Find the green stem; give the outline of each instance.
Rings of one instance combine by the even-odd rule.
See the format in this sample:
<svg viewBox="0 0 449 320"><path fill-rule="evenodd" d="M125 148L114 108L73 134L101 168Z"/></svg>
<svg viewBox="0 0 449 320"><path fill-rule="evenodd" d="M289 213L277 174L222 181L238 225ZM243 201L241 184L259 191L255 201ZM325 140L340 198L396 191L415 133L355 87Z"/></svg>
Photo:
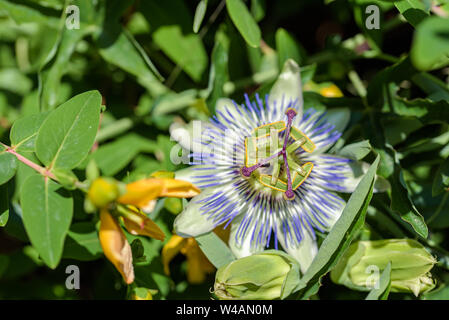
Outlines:
<svg viewBox="0 0 449 320"><path fill-rule="evenodd" d="M367 94L367 93L366 89L361 80L359 76L355 70L351 70L348 74L348 76L355 88L357 92L360 97L365 98Z"/></svg>
<svg viewBox="0 0 449 320"><path fill-rule="evenodd" d="M41 166L28 159L17 152L14 148L0 142L0 145L5 148L5 152L9 153L15 156L19 161L38 172L40 174L45 177L47 177L59 183L59 182L56 176L47 168ZM86 191L86 186L81 182L76 180L75 185L79 190Z"/></svg>

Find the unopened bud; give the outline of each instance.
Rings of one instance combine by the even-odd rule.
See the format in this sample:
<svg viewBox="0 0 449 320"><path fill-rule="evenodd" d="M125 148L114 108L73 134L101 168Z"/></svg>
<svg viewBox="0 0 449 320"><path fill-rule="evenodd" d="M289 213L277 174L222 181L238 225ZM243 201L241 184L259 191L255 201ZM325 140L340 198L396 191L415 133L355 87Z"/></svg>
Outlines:
<svg viewBox="0 0 449 320"><path fill-rule="evenodd" d="M88 198L93 205L98 208L102 208L106 206L110 203L114 201L119 197L120 193L118 184L114 180L106 178L98 178L93 181L89 189L88 194Z"/></svg>
<svg viewBox="0 0 449 320"><path fill-rule="evenodd" d="M420 243L414 240L406 239L388 239L390 240L366 241L359 241L352 244L348 249L335 268L331 271L331 278L333 282L344 285L350 288L363 291L371 290L375 286L377 281L373 281L373 271L377 277L390 261L391 263L391 292L413 292L416 296L420 293L429 291L435 287L435 282L429 272L437 261Z"/></svg>
<svg viewBox="0 0 449 320"><path fill-rule="evenodd" d="M219 268L217 272L214 287L214 292L217 297L222 300L236 300L259 299L269 300L287 297L297 285L299 281L299 264L292 258L285 253L274 250L268 250L263 252L239 259L231 262L224 266Z"/></svg>

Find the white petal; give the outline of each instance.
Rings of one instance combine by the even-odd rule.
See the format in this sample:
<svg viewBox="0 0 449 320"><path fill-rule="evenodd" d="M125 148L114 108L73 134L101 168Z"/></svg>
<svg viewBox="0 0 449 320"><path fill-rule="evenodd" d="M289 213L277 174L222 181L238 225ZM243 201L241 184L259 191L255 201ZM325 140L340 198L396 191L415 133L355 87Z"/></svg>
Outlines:
<svg viewBox="0 0 449 320"><path fill-rule="evenodd" d="M340 217L346 204L344 200L334 192L326 190L322 187L317 185L309 186L307 192L303 192L300 190L300 197L298 204L300 209L300 213L307 216L313 223L313 227L323 232L329 231Z"/></svg>
<svg viewBox="0 0 449 320"><path fill-rule="evenodd" d="M206 121L195 120L186 124L182 124L177 122L171 123L169 130L171 139L179 143L184 149L195 152L202 153L210 153L211 149L204 145L199 142L206 140L202 138L202 133L208 128L213 127Z"/></svg>
<svg viewBox="0 0 449 320"><path fill-rule="evenodd" d="M361 161L356 161L351 163L347 164L350 170L348 170L349 174L346 174L347 178L341 185L344 187L345 191L349 193L354 192L358 184L368 170L371 164ZM380 192L384 192L390 189L390 183L384 178L380 176L376 175L375 180L373 191L376 193Z"/></svg>
<svg viewBox="0 0 449 320"><path fill-rule="evenodd" d="M345 129L350 119L350 112L349 108L334 108L336 109L331 109L327 110L327 114L324 118L325 121L334 125L336 130L340 132L340 133L344 132Z"/></svg>
<svg viewBox="0 0 449 320"><path fill-rule="evenodd" d="M265 242L261 242L256 244L256 240L251 243L252 230L254 229L254 223L250 224L247 231L246 236L242 241L236 241L236 235L240 225L245 215L241 214L236 217L232 222L231 226L231 230L229 240L229 245L232 251L237 258L242 258L264 250L266 243L266 238Z"/></svg>
<svg viewBox="0 0 449 320"><path fill-rule="evenodd" d="M194 178L197 173L194 169L197 166L189 166L189 167L175 171L175 178L181 180L187 181L194 184L195 183Z"/></svg>
<svg viewBox="0 0 449 320"><path fill-rule="evenodd" d="M225 115L225 116L229 116L228 112L237 119L241 117L241 116L238 111L237 111L233 101L231 99L227 98L219 98L216 103L215 108L215 113L216 111L218 117L220 118L219 112L220 113L221 113Z"/></svg>
<svg viewBox="0 0 449 320"><path fill-rule="evenodd" d="M350 110L347 108L336 108L327 110L326 115L324 116L322 121L326 121L327 123L332 124L335 128L334 130L340 132L338 133L343 133L350 120ZM316 149L313 153L318 154L324 153L332 147L334 143L332 143Z"/></svg>
<svg viewBox="0 0 449 320"><path fill-rule="evenodd" d="M297 101L297 118L302 119L303 107L302 85L301 82L300 69L296 62L289 58L284 64L282 71L279 76L272 88L269 95L269 104L272 105L276 101L276 106L281 106L283 101L283 106L286 107L290 101Z"/></svg>
<svg viewBox="0 0 449 320"><path fill-rule="evenodd" d="M204 204L197 202L213 194L216 190L216 188L208 188L203 191L197 196L193 198L185 208L176 218L174 222L174 229L176 233L180 236L187 238L191 237L195 237L209 232L213 230L215 226L215 224L212 219L207 219L209 216L201 214L200 207Z"/></svg>
<svg viewBox="0 0 449 320"><path fill-rule="evenodd" d="M311 176L316 178L316 184L319 186L329 190L348 193L352 193L371 165L362 161L354 161L348 162L348 158L333 154L314 154L307 160L315 163L314 171L312 171ZM380 176L376 175L374 187L374 192L384 192L390 189L390 185L387 179ZM335 181L327 176L328 171L331 170L341 178Z"/></svg>
<svg viewBox="0 0 449 320"><path fill-rule="evenodd" d="M318 251L318 247L316 241L309 230L303 227L303 236L302 240L298 245L296 242L288 241L288 244L285 243L284 232L283 234L282 227L278 226L277 230L278 234L278 239L285 251L295 259L300 264L301 272L304 274L307 270L312 262Z"/></svg>

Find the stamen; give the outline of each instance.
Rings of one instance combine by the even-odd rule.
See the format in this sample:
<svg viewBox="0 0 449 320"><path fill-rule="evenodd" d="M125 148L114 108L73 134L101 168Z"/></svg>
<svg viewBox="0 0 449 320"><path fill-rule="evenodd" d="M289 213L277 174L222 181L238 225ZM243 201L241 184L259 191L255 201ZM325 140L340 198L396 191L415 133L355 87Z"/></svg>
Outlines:
<svg viewBox="0 0 449 320"><path fill-rule="evenodd" d="M295 110L291 108L287 109L286 114L288 119L285 138L283 148L281 152L282 152L284 163L285 168L287 175L287 189L284 195L288 200L292 200L295 196L295 195L292 189L292 181L289 166L287 159L287 153L286 151L288 140L290 136L290 131L292 126L292 122L294 118L297 114Z"/></svg>
<svg viewBox="0 0 449 320"><path fill-rule="evenodd" d="M279 177L280 165L278 161L274 161L273 168L272 172L271 185L275 186L277 182Z"/></svg>
<svg viewBox="0 0 449 320"><path fill-rule="evenodd" d="M301 138L293 143L287 147L287 153L289 153L289 154L295 151L300 147L306 143L307 141L308 140L304 137Z"/></svg>

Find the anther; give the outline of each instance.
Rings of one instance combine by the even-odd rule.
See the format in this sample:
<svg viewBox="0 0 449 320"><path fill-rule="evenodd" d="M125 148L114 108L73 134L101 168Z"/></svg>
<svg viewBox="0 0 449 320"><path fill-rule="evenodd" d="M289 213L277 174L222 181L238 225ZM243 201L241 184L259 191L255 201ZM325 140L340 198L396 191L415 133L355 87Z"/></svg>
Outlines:
<svg viewBox="0 0 449 320"><path fill-rule="evenodd" d="M291 190L287 190L284 194L283 192L284 199L289 200L293 200L295 197L295 193Z"/></svg>
<svg viewBox="0 0 449 320"><path fill-rule="evenodd" d="M250 168L246 167L242 167L240 171L243 177L248 178L251 176L252 170Z"/></svg>
<svg viewBox="0 0 449 320"><path fill-rule="evenodd" d="M287 153L291 153L293 152L303 145L307 142L307 139L304 137L301 138L288 146L286 150L287 150Z"/></svg>

